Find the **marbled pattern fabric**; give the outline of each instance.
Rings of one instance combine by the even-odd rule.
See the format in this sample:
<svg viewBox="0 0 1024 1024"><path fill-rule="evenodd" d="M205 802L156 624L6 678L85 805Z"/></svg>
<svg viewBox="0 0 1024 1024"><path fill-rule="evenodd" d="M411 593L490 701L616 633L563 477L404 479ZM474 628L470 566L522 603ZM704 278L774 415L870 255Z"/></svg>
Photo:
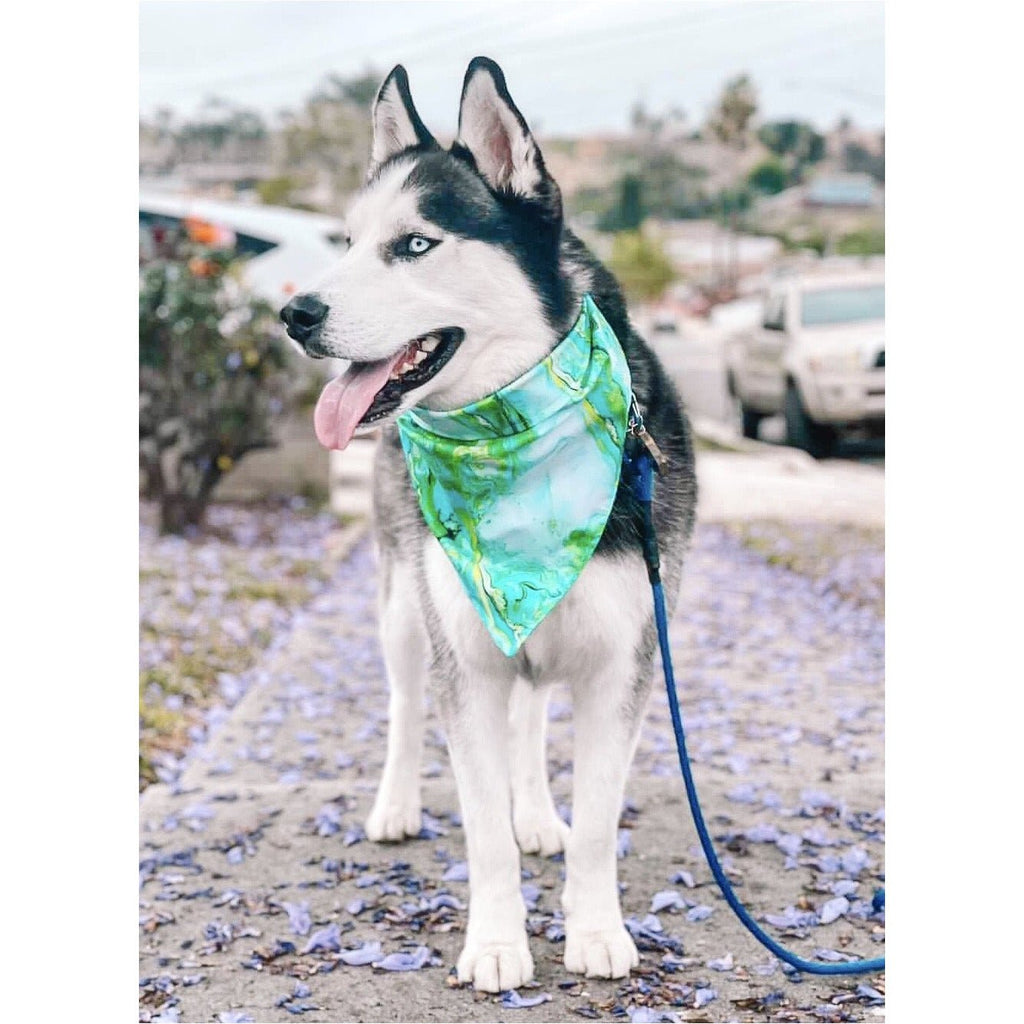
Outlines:
<svg viewBox="0 0 1024 1024"><path fill-rule="evenodd" d="M415 407L397 419L405 457L426 522L456 569L469 596L498 647L510 657L572 586L596 548L614 501L619 478L631 390L630 374L620 343L589 295L572 330L541 363L507 386L461 409L441 412Z"/></svg>

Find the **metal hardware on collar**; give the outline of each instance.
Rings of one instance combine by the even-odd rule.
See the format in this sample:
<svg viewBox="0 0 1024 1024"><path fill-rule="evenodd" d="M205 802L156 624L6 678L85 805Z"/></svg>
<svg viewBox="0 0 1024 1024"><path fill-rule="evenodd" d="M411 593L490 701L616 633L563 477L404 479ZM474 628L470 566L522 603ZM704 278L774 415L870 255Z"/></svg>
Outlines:
<svg viewBox="0 0 1024 1024"><path fill-rule="evenodd" d="M629 434L641 441L650 453L656 464L659 473L663 473L671 462L663 453L651 434L646 430L642 413L634 391L631 395L631 400L628 427Z"/></svg>
<svg viewBox="0 0 1024 1024"><path fill-rule="evenodd" d="M885 957L841 963L824 963L806 960L789 951L769 936L756 922L736 896L717 857L700 807L686 746L685 737L674 677L668 635L668 621L663 589L658 570L658 551L651 510L654 472L651 457L641 449L636 455L629 454L624 458L623 467L627 480L640 504L644 554L652 589L657 632L671 717L682 776L691 813L701 845L712 873L727 903L750 933L777 957L795 970L818 975L842 975L885 971ZM884 906L884 889L875 892L872 907Z"/></svg>

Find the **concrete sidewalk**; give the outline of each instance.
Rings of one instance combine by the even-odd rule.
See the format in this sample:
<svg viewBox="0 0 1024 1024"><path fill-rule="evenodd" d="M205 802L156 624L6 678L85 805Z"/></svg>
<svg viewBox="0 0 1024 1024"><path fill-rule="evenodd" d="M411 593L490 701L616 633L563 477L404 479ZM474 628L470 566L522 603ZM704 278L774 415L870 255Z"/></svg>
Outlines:
<svg viewBox="0 0 1024 1024"><path fill-rule="evenodd" d="M422 838L389 847L366 842L361 830L383 762L387 690L376 640L373 554L358 526L344 535L350 550L331 591L303 613L288 638L251 675L251 684L173 786L153 785L141 800L141 1020L463 1021L636 1019L803 1021L879 1019L879 977L791 980L724 906L698 848L678 773L664 693L656 686L634 765L622 818L624 911L637 931L642 967L624 982L579 979L561 968L560 860L523 856L537 986L519 990L520 999L551 997L528 1009L451 985L465 921L464 843L446 750L434 716L429 717ZM834 958L882 956L883 923L869 905L884 870L882 625L869 610L843 607L812 581L765 563L714 524L731 516L808 519L881 522L881 471L768 465L756 455L706 453L701 456L701 520L672 634L676 672L702 802L719 849L754 917L775 916L771 932L803 956ZM549 759L557 801L570 799L571 719L564 692L558 690L551 709ZM356 949L378 964L350 965Z"/></svg>

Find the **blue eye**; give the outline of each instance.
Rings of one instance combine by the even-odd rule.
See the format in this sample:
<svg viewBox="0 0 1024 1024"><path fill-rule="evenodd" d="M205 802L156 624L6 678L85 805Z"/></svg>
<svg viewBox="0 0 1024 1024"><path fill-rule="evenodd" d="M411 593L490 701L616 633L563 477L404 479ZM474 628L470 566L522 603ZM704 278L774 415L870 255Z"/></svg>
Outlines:
<svg viewBox="0 0 1024 1024"><path fill-rule="evenodd" d="M424 254L439 243L435 241L420 235L410 235L405 238L405 249L408 254L416 256Z"/></svg>

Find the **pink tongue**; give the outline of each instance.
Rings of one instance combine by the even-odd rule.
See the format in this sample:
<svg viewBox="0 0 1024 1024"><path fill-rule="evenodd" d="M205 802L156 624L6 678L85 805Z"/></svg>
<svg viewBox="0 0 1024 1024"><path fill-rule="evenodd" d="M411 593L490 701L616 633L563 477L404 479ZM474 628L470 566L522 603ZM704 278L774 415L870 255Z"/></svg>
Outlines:
<svg viewBox="0 0 1024 1024"><path fill-rule="evenodd" d="M350 366L347 371L327 384L318 400L314 413L314 424L316 436L321 444L328 449L342 450L347 446L359 422L371 405L376 395L385 385L393 369L406 353L404 349L391 358L372 363Z"/></svg>

